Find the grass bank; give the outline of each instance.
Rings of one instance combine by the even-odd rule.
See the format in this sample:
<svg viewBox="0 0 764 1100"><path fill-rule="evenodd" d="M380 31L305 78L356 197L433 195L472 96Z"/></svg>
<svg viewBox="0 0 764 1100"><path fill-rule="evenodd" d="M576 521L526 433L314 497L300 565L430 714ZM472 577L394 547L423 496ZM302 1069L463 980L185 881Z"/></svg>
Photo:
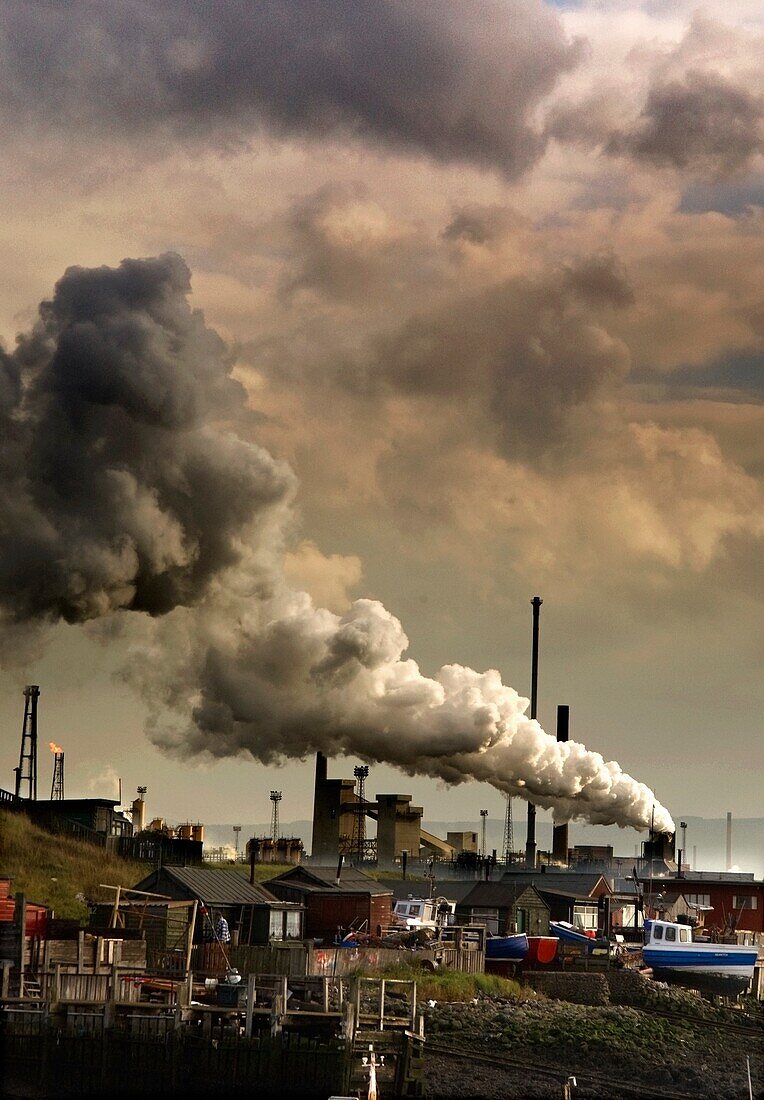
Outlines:
<svg viewBox="0 0 764 1100"><path fill-rule="evenodd" d="M68 837L51 834L35 825L24 814L0 810L0 875L12 878L12 891L23 891L29 900L49 906L57 917L85 921L89 915L85 899L105 901L113 899L113 891L99 889L99 883L132 886L152 870L152 864L124 860L94 845Z"/></svg>
<svg viewBox="0 0 764 1100"><path fill-rule="evenodd" d="M391 979L416 981L418 1001L431 1000L442 1002L469 1002L481 996L500 1000L523 1001L543 999L531 989L521 986L518 982L491 974L472 974L449 970L430 972L410 963L400 963L360 972L364 976Z"/></svg>

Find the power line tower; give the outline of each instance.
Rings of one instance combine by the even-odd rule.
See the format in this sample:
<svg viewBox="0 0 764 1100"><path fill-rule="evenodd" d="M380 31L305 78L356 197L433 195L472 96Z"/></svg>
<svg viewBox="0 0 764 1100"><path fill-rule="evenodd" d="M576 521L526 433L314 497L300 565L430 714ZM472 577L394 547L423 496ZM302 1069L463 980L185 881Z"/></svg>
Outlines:
<svg viewBox="0 0 764 1100"><path fill-rule="evenodd" d="M279 803L282 798L282 792L272 790L270 793L270 800L272 801L271 832L271 837L274 845L278 842L279 836Z"/></svg>
<svg viewBox="0 0 764 1100"><path fill-rule="evenodd" d="M487 809L480 809L481 825L481 851L480 853L484 858L486 854L486 830L488 811Z"/></svg>
<svg viewBox="0 0 764 1100"><path fill-rule="evenodd" d="M64 800L64 750L59 746L50 741L50 746L51 750L54 754L54 764L51 789L51 800Z"/></svg>
<svg viewBox="0 0 764 1100"><path fill-rule="evenodd" d="M514 849L513 828L512 803L512 796L507 793L503 844L504 860L507 865L512 862Z"/></svg>
<svg viewBox="0 0 764 1100"><path fill-rule="evenodd" d="M358 782L356 813L354 821L354 832L351 850L359 862L363 860L365 853L365 827L366 823L365 806L365 782L369 773L369 767L365 765L356 765L354 769L354 775Z"/></svg>
<svg viewBox="0 0 764 1100"><path fill-rule="evenodd" d="M40 690L38 685L31 685L24 688L25 706L19 766L16 770L16 782L15 791L16 797L22 797L22 785L26 784L27 790L26 797L31 800L37 800L37 707Z"/></svg>
<svg viewBox="0 0 764 1100"><path fill-rule="evenodd" d="M240 834L242 830L242 825L233 825L232 828L234 833L235 839L235 856L237 863L239 858L239 850Z"/></svg>

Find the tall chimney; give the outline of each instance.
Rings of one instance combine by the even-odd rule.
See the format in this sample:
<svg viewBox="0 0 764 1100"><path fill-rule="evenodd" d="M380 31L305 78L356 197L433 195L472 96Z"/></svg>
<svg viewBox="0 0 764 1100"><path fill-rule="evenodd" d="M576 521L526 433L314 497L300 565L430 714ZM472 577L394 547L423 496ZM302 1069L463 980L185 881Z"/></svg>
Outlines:
<svg viewBox="0 0 764 1100"><path fill-rule="evenodd" d="M727 812L726 819L726 870L730 871L732 867L732 812Z"/></svg>
<svg viewBox="0 0 764 1100"><path fill-rule="evenodd" d="M532 651L530 718L535 720L537 712L538 651L539 645L539 623L540 607L543 601L539 596L534 596L531 601L533 620ZM529 802L527 812L527 829L525 854L527 867L536 869L536 806Z"/></svg>
<svg viewBox="0 0 764 1100"><path fill-rule="evenodd" d="M552 853L554 862L567 865L568 861L568 824L553 827ZM557 705L557 725L556 738L558 742L567 742L569 738L569 705Z"/></svg>

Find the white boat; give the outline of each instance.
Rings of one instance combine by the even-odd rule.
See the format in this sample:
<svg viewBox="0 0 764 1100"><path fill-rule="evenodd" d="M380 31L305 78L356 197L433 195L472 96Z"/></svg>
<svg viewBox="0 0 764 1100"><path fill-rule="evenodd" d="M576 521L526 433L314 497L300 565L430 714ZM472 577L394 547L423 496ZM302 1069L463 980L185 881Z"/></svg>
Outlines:
<svg viewBox="0 0 764 1100"><path fill-rule="evenodd" d="M652 968L657 977L677 975L730 979L745 983L752 979L759 948L744 945L694 941L691 925L658 920L645 920L644 925L645 939L642 954L645 963Z"/></svg>
<svg viewBox="0 0 764 1100"><path fill-rule="evenodd" d="M435 898L410 898L396 901L394 909L394 915L397 922L404 924L410 930L424 928L435 929L455 922L455 903L441 897Z"/></svg>

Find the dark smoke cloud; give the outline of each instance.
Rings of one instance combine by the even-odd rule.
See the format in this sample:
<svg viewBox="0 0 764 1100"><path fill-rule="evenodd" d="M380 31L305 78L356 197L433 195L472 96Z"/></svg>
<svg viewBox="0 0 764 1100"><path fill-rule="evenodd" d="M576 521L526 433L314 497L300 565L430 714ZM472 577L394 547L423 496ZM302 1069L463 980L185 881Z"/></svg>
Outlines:
<svg viewBox="0 0 764 1100"><path fill-rule="evenodd" d="M92 3L80 0L58 5L32 0L10 0L4 5L5 45L0 56L6 84L5 105L16 119L30 116L40 123L136 135L168 127L177 137L236 141L250 137L259 123L284 135L354 135L445 161L466 161L515 175L530 166L543 149L543 140L528 120L531 111L561 73L578 62L579 46L566 42L557 16L538 0L441 0L437 4L408 0L281 0L228 0L224 5L187 0Z"/></svg>
<svg viewBox="0 0 764 1100"><path fill-rule="evenodd" d="M483 403L488 420L494 424L498 446L505 454L535 462L566 440L576 413L597 398L609 384L621 378L629 366L626 346L609 335L604 320L609 309L626 307L632 300L632 291L617 261L611 256L593 256L538 280L519 276L478 294L455 299L444 309L408 320L395 334L378 338L368 359L356 372L342 375L346 384L384 392Z"/></svg>
<svg viewBox="0 0 764 1100"><path fill-rule="evenodd" d="M632 129L612 136L606 147L607 152L617 155L627 154L638 160L661 167L707 171L723 175L743 169L764 149L764 129L762 123L762 98L716 74L691 71L683 79L661 82L651 90L640 120Z"/></svg>
<svg viewBox="0 0 764 1100"><path fill-rule="evenodd" d="M231 367L221 340L187 304L190 273L178 255L168 254L153 260L126 260L116 269L69 269L57 285L54 298L41 304L38 322L0 362L0 409L5 419L0 514L0 609L13 621L60 617L72 622L94 618L119 607L157 614L197 599L218 570L238 560L244 534L291 493L292 475L263 451L212 425L237 417L244 408L244 390L230 378Z"/></svg>

